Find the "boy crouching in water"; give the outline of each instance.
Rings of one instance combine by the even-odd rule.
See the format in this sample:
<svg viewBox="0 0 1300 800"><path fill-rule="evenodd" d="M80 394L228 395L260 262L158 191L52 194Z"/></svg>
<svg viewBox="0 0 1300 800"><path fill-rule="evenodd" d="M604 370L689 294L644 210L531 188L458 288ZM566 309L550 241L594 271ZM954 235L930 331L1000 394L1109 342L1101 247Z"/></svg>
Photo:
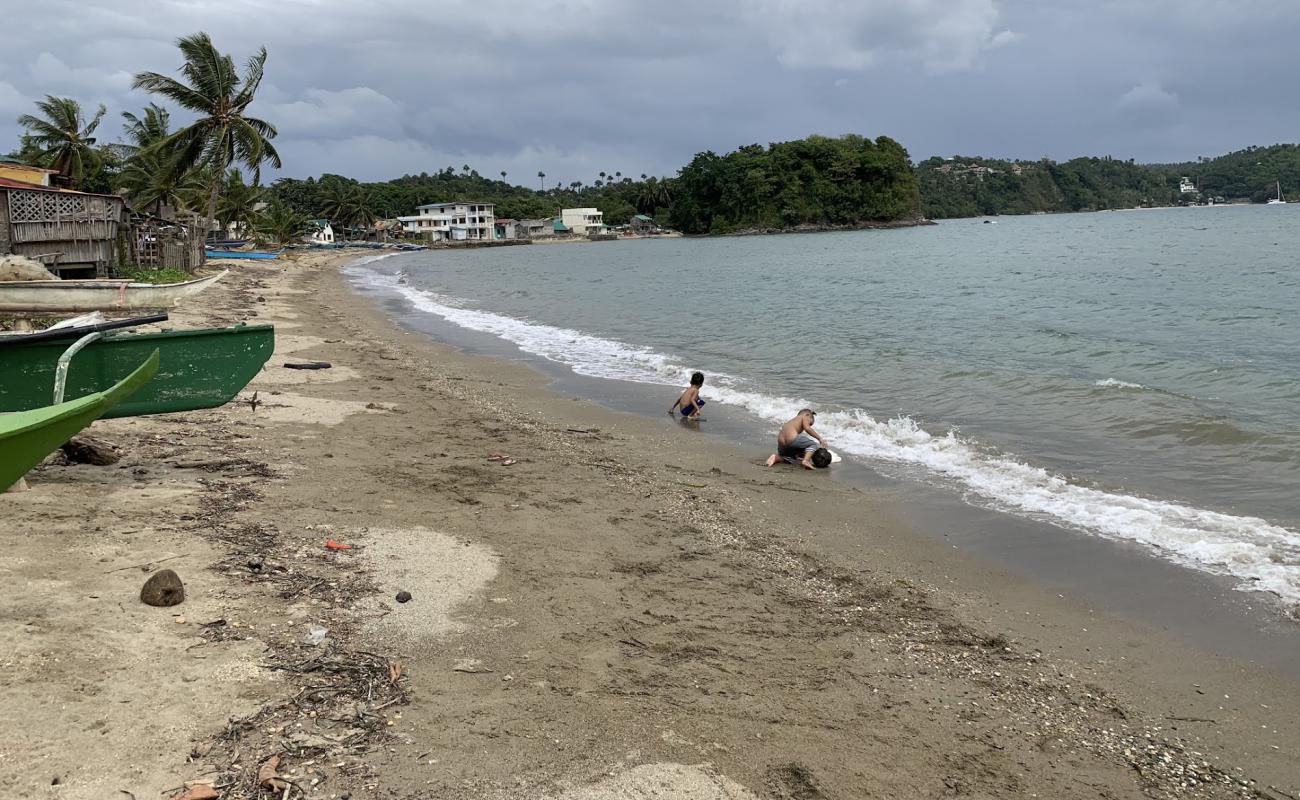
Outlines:
<svg viewBox="0 0 1300 800"><path fill-rule="evenodd" d="M809 409L801 409L796 416L781 426L777 436L778 451L767 459L766 464L769 468L782 459L792 463L800 463L805 469L824 468L831 463L831 454L826 448L825 439L812 427L815 421L815 412Z"/></svg>
<svg viewBox="0 0 1300 800"><path fill-rule="evenodd" d="M692 374L688 388L683 392L667 413L672 416L679 408L684 419L691 421L704 421L699 415L702 408L705 404L705 400L700 397L700 390L704 383L704 376L702 372L697 371Z"/></svg>

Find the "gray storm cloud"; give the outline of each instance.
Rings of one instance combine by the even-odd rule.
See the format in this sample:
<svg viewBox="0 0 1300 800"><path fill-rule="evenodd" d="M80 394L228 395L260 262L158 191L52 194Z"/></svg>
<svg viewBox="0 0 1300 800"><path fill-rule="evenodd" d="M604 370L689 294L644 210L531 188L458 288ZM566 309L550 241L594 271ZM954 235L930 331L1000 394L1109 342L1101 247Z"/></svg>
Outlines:
<svg viewBox="0 0 1300 800"><path fill-rule="evenodd" d="M953 153L1024 157L1102 154L1166 161L1297 138L1300 110L1290 99L1289 45L1300 31L1300 6L1289 0L1119 2L1115 0L724 0L710 3L558 0L367 4L326 0L227 0L16 3L3 0L10 24L44 33L0 48L0 151L14 146L20 131L13 119L46 93L74 96L90 109L102 101L111 111L101 131L114 136L121 111L138 110L149 98L128 88L138 70L172 71L180 64L173 40L202 29L240 62L261 44L270 50L266 83L255 110L278 126L286 176L335 172L373 180L465 164L527 183L542 169L549 181L590 180L599 172L670 174L696 152L821 133L887 134L903 141L915 158Z"/></svg>

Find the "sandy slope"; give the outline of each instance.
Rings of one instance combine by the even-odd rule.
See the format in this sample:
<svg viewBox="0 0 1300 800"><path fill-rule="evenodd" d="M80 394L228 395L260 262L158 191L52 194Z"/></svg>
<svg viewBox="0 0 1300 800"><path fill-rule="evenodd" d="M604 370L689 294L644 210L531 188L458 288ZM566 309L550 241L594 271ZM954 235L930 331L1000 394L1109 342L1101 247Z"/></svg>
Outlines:
<svg viewBox="0 0 1300 800"><path fill-rule="evenodd" d="M742 452L687 437L672 424L623 416L544 391L542 379L522 366L467 357L399 331L336 276L333 257L313 256L293 265L242 265L179 322L275 320L279 352L253 386L259 400L201 413L98 423L94 431L127 451L120 467L46 466L31 476L32 491L2 497L0 584L0 796L65 798L150 797L194 779L213 779L227 798L254 796L257 768L278 751L284 771L308 797L699 798L1261 796L1297 795L1295 686L1251 667L1207 658L1130 624L1087 614L982 566L953 560L888 516L881 498L816 476L762 469L763 446ZM164 559L186 579L190 597L177 609L145 608L135 597L146 573L134 565ZM828 558L818 541L828 530L867 543L861 558ZM298 373L281 365L291 358L331 360L333 370ZM311 626L329 629L325 646L299 644ZM519 460L511 467L486 460L498 450ZM327 538L354 545L352 550L326 551Z"/></svg>

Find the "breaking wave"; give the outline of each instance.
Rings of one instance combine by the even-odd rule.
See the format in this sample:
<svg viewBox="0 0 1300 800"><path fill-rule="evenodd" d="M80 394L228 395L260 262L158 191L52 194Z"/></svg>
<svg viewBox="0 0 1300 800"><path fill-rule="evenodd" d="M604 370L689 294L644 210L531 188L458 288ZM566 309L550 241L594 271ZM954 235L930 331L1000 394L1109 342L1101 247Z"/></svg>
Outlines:
<svg viewBox="0 0 1300 800"><path fill-rule="evenodd" d="M1257 518L1227 514L1176 503L1078 485L1063 477L1005 454L993 453L957 433L931 434L906 416L881 421L861 408L822 412L818 424L843 455L907 466L958 488L971 502L1005 511L1028 515L1108 539L1142 544L1169 560L1211 573L1237 578L1239 589L1270 592L1289 602L1300 602L1300 533ZM577 331L471 308L456 299L400 283L397 277L359 269L351 273L370 285L399 293L417 309L435 315L455 325L506 339L525 352L566 366L581 375L674 387L683 385L692 371L662 352ZM710 384L702 392L708 400L740 408L773 423L786 421L794 409L810 404L808 399L766 394L738 377L710 370ZM1107 379L1096 384L1124 388L1144 388L1137 384Z"/></svg>

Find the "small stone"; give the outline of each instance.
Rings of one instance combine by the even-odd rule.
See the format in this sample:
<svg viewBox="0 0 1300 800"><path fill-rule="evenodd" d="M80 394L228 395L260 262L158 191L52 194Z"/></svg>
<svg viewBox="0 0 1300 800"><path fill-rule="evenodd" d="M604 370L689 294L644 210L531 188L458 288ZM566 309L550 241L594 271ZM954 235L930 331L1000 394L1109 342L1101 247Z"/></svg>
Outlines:
<svg viewBox="0 0 1300 800"><path fill-rule="evenodd" d="M177 605L184 601L184 587L178 575L172 569L163 569L150 577L145 583L140 594L141 601L152 606L165 607Z"/></svg>
<svg viewBox="0 0 1300 800"><path fill-rule="evenodd" d="M407 591L398 591L396 598L397 602L402 603L407 603L412 599L412 595Z"/></svg>

